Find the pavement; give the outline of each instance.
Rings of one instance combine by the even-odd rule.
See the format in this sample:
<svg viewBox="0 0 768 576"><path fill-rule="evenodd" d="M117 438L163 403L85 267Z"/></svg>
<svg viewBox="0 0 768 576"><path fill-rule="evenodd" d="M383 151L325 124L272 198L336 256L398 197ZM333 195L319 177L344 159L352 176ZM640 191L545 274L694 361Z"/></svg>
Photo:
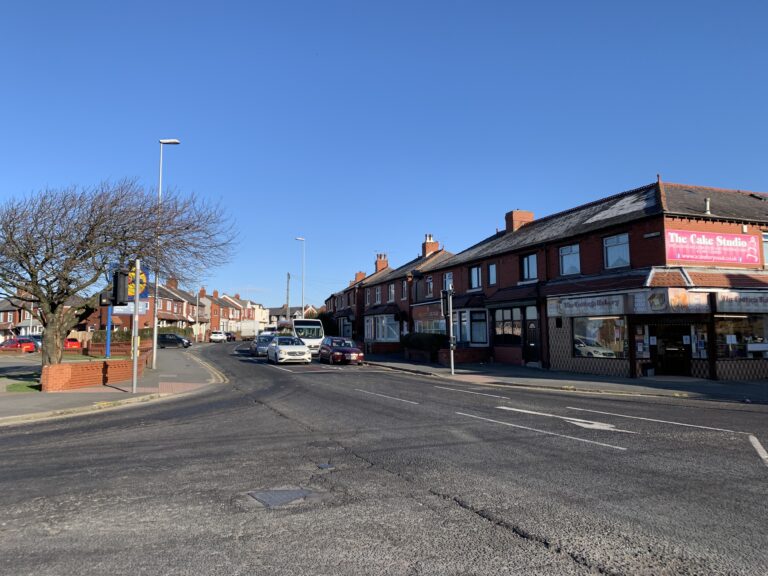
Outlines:
<svg viewBox="0 0 768 576"><path fill-rule="evenodd" d="M674 398L743 402L752 403L768 403L768 380L754 381L717 381L677 376L665 376L634 378L608 377L561 372L531 367L494 363L456 364L453 376L449 367L438 364L430 364L408 361L398 355L373 355L367 354L366 363L387 368L481 385L514 386L547 390L568 391L586 393L667 397Z"/></svg>
<svg viewBox="0 0 768 576"><path fill-rule="evenodd" d="M214 384L226 382L226 377L199 357L198 352L200 348L158 350L156 370L146 369L142 377L138 380L136 392L132 392L132 382L128 381L111 385L95 386L60 392L6 392L7 385L20 382L30 384L39 381L40 367L39 355L7 356L0 358L0 426L80 414L155 400L171 396L190 393Z"/></svg>
<svg viewBox="0 0 768 576"><path fill-rule="evenodd" d="M39 376L39 358L21 356L0 358L0 426L91 412L193 392L210 385L226 382L226 376L198 356L205 344L187 350L167 349L158 350L158 366L156 370L147 369L138 383L137 391L133 394L131 382L105 386L97 386L62 392L6 392L6 385L15 382L35 382ZM727 401L768 404L768 381L715 381L681 377L649 377L634 379L568 373L495 363L458 364L453 373L446 366L408 361L399 355L367 355L367 364L405 372L432 376L464 383L491 386L518 387L581 393L668 397L672 398Z"/></svg>

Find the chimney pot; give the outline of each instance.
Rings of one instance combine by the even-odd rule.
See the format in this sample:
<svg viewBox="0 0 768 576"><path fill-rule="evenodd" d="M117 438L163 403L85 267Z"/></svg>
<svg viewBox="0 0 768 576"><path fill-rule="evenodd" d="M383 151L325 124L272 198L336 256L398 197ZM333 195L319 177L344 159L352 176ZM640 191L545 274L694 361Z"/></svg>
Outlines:
<svg viewBox="0 0 768 576"><path fill-rule="evenodd" d="M422 245L422 252L421 256L425 257L439 250L439 243L435 241L432 234L425 234L425 240Z"/></svg>

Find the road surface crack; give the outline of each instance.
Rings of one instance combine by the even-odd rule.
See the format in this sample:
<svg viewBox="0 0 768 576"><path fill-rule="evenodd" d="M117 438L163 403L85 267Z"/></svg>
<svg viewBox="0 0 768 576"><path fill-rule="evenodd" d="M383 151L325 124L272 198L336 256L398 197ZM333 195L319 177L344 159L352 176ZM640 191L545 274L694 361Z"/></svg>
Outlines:
<svg viewBox="0 0 768 576"><path fill-rule="evenodd" d="M610 576L622 576L622 574L593 564L582 555L565 550L560 546L551 542L546 538L536 535L485 510L478 509L464 500L456 496L449 495L430 489L430 494L454 503L460 507L499 527L509 531L517 537L540 546L557 554L563 554L569 558L575 563L595 573Z"/></svg>

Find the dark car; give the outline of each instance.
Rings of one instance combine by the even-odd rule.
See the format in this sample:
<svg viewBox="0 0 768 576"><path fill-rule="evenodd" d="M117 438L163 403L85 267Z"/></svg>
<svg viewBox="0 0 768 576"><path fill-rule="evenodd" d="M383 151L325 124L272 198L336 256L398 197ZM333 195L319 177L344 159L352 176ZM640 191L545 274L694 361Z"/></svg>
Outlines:
<svg viewBox="0 0 768 576"><path fill-rule="evenodd" d="M258 357L267 355L267 349L272 340L276 336L273 334L259 334L251 343L249 347L249 352L251 356L256 356Z"/></svg>
<svg viewBox="0 0 768 576"><path fill-rule="evenodd" d="M186 348L190 346L191 344L190 340L177 334L171 333L162 333L158 335L158 348L175 347L181 347Z"/></svg>
<svg viewBox="0 0 768 576"><path fill-rule="evenodd" d="M361 349L357 347L353 341L347 338L333 337L327 337L322 340L319 350L319 358L320 362L327 362L331 364L340 363L356 363L361 366L364 359L364 355Z"/></svg>
<svg viewBox="0 0 768 576"><path fill-rule="evenodd" d="M228 342L235 341L236 339L236 337L234 333L230 332L225 332L226 339Z"/></svg>

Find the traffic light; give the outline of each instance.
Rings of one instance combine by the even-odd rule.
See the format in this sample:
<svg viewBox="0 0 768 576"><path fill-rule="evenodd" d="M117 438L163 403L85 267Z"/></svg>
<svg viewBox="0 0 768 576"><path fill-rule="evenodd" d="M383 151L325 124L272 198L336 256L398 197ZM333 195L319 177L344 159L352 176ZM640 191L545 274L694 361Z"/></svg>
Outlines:
<svg viewBox="0 0 768 576"><path fill-rule="evenodd" d="M128 304L128 272L124 270L118 270L113 273L112 290L112 304L116 306L123 306Z"/></svg>

